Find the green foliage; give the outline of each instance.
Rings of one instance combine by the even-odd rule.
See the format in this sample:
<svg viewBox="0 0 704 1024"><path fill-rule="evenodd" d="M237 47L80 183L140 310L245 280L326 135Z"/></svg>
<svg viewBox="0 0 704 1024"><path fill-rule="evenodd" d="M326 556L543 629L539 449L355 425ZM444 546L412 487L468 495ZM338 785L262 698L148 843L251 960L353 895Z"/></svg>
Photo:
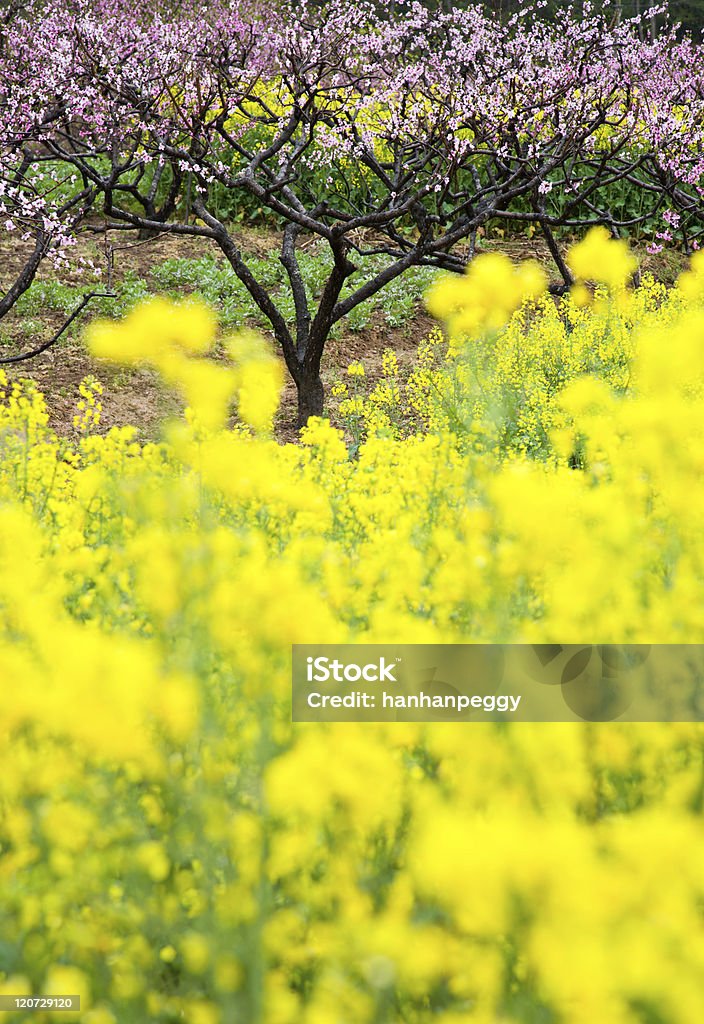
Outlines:
<svg viewBox="0 0 704 1024"><path fill-rule="evenodd" d="M174 258L166 260L151 273L157 291L176 298L187 292L201 298L215 310L222 327L233 328L249 323L262 327L267 327L266 321L228 264L209 255L197 258ZM357 307L338 328L354 331L367 327L374 313L378 312L389 327L402 327L412 319L419 303L435 272L424 268L412 268L401 278L387 286L384 291ZM269 291L286 318L293 321L295 313L286 272L279 260L278 252L273 251L264 257L247 260L252 272ZM332 258L325 248L319 245L297 254L308 297L311 302L319 299L332 266ZM360 261L360 270L351 277L342 294L343 299L359 287L362 270L367 278L382 270L386 264L384 257L374 256Z"/></svg>
<svg viewBox="0 0 704 1024"><path fill-rule="evenodd" d="M57 280L42 280L34 283L18 300L15 306L16 312L24 316L33 316L46 311L53 311L67 313L76 308L82 290L69 285L64 284Z"/></svg>

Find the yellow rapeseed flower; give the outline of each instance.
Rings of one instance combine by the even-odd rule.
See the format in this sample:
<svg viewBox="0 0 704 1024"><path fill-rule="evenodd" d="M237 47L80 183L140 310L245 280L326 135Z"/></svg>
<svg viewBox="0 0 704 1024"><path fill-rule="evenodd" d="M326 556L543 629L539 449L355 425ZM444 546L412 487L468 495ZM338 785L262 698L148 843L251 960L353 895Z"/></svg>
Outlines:
<svg viewBox="0 0 704 1024"><path fill-rule="evenodd" d="M637 260L630 252L626 241L613 239L606 227L596 226L590 230L584 239L570 248L567 258L567 264L576 278L581 281L591 281L604 284L615 291L625 286L637 268Z"/></svg>

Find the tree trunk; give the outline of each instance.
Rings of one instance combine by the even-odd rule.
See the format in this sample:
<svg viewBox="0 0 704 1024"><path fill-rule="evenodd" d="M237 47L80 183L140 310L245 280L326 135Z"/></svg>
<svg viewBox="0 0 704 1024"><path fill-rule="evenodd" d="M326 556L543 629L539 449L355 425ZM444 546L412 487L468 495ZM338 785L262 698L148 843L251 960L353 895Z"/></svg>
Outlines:
<svg viewBox="0 0 704 1024"><path fill-rule="evenodd" d="M299 429L305 426L310 416L321 416L323 412L324 392L322 381L318 373L303 373L296 381L298 400L298 416L297 425Z"/></svg>

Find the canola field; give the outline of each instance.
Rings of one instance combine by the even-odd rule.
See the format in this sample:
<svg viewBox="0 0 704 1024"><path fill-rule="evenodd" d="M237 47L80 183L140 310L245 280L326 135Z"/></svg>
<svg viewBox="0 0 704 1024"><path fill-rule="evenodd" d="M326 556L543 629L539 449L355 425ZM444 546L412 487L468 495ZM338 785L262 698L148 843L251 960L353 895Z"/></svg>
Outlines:
<svg viewBox="0 0 704 1024"><path fill-rule="evenodd" d="M569 265L580 283L559 303L547 295L541 270L494 255L478 258L463 277L440 279L427 298L430 310L446 325L428 338L409 377L387 352L383 378L368 385L363 364L353 364L334 390L346 432L312 418L297 445L278 445L270 432L282 379L280 365L261 340L247 334L219 340L229 358L211 361L216 325L204 307L153 300L118 323L94 323L87 343L103 359L153 366L189 403L185 420L165 424L160 444L138 444L130 428L98 433L101 386L86 380L71 439L52 433L43 397L29 385L4 381L0 421L0 737L0 993L80 993L82 1010L60 1018L101 1024L700 1024L704 967L704 733L698 724L291 724L291 643L694 642L704 641L704 258L697 255L671 291L646 278L631 287L635 263L627 248L597 229L571 250Z"/></svg>

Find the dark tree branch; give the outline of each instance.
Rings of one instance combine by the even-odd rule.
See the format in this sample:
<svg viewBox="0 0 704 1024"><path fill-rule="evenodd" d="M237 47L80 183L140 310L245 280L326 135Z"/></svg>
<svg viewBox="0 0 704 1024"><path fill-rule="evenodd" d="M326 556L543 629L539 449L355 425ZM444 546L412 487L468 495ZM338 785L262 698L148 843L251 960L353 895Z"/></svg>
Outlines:
<svg viewBox="0 0 704 1024"><path fill-rule="evenodd" d="M74 311L57 332L39 346L29 351L12 356L0 357L0 364L13 364L35 358L56 344L71 324L77 319L92 299L99 297L115 298L116 294L112 292L93 291L84 296Z"/></svg>

